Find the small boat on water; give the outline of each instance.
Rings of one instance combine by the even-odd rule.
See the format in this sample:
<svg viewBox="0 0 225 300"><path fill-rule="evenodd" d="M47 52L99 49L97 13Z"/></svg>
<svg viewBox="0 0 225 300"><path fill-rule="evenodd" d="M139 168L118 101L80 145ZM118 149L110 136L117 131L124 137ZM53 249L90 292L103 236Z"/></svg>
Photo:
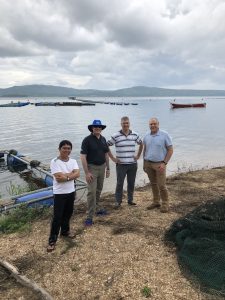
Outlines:
<svg viewBox="0 0 225 300"><path fill-rule="evenodd" d="M30 103L29 101L25 102L19 102L21 101L15 102L11 101L10 103L2 104L0 104L0 107L21 107L29 105Z"/></svg>
<svg viewBox="0 0 225 300"><path fill-rule="evenodd" d="M171 106L171 108L192 108L190 107L195 108L197 108L206 107L206 103L205 102L203 103L180 103L170 102Z"/></svg>

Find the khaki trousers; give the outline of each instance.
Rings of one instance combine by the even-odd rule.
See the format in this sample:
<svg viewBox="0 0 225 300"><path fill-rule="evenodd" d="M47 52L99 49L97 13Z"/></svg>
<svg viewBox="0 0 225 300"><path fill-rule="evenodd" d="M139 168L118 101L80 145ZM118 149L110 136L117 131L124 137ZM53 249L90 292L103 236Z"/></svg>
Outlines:
<svg viewBox="0 0 225 300"><path fill-rule="evenodd" d="M92 173L93 177L93 181L89 184L88 185L87 204L88 211L87 214L87 218L88 218L92 219L96 211L96 207L98 207L101 193L103 186L105 175L105 164L101 165L97 165L89 164L88 167L89 171Z"/></svg>
<svg viewBox="0 0 225 300"><path fill-rule="evenodd" d="M164 206L168 206L169 203L168 192L166 185L166 169L165 167L164 171L159 171L159 167L161 163L150 162L145 160L144 163L144 170L147 174L150 181L153 195L153 202L154 204L158 204L160 203L160 199L161 197L163 207Z"/></svg>

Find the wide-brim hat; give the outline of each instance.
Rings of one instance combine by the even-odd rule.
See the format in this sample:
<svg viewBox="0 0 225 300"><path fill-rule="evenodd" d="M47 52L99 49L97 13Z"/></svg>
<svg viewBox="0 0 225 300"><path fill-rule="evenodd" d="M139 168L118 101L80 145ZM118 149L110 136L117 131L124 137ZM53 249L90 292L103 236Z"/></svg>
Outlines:
<svg viewBox="0 0 225 300"><path fill-rule="evenodd" d="M106 127L106 125L103 125L101 121L102 120L95 120L91 123L93 124L88 125L89 132L90 130L92 132L93 131L93 127L100 127L103 131Z"/></svg>

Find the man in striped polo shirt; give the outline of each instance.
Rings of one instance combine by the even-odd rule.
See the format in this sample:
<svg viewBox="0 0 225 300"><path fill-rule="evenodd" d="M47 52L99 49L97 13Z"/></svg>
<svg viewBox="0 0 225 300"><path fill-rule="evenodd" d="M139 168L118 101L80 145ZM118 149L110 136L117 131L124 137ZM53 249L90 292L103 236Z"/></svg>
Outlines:
<svg viewBox="0 0 225 300"><path fill-rule="evenodd" d="M127 175L127 187L128 205L137 205L133 201L133 195L135 183L136 174L137 170L137 161L142 153L143 145L142 140L137 133L130 129L130 122L128 116L121 117L121 125L122 129L111 136L111 139L106 143L110 146L115 145L116 151L116 158L109 150L109 156L116 164L117 183L116 187L115 196L116 204L115 208L119 208L122 202L123 190L124 180ZM135 147L137 143L139 146L137 154L135 152Z"/></svg>

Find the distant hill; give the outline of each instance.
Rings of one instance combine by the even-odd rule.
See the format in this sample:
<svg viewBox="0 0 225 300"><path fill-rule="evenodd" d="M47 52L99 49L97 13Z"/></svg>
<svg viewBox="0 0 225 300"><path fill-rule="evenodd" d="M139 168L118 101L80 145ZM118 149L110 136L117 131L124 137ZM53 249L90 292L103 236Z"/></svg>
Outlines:
<svg viewBox="0 0 225 300"><path fill-rule="evenodd" d="M225 90L199 90L177 89L167 89L154 87L138 86L133 87L129 88L125 88L116 90L106 90L84 89L76 89L57 86L45 85L27 85L23 86L15 86L8 88L4 89L0 89L0 97L63 97L67 97L71 96L80 97L133 97L170 97L193 96L197 96L201 97L210 96L225 96Z"/></svg>

